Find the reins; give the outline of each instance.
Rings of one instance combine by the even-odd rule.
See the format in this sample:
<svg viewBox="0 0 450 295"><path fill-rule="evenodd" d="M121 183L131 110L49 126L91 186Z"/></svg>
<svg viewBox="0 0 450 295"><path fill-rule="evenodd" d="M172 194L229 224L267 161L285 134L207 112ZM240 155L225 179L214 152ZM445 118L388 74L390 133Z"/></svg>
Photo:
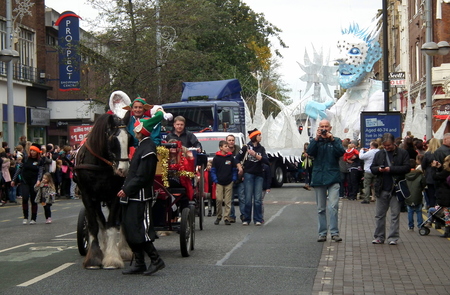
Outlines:
<svg viewBox="0 0 450 295"><path fill-rule="evenodd" d="M89 145L87 141L83 144L92 155L105 163L110 167L114 168L114 162L111 161L129 161L129 158L119 158L117 159L115 158L110 161L101 156L94 152L94 151ZM104 170L104 167L98 166L98 165L82 163L83 164L76 165L74 168L78 170L80 169L97 170ZM123 129L127 127L125 125L121 125L117 127L118 129L122 128Z"/></svg>
<svg viewBox="0 0 450 295"><path fill-rule="evenodd" d="M84 145L92 155L96 157L106 163L107 165L112 166L113 166L113 162L109 161L95 153L90 147L86 141L84 144Z"/></svg>

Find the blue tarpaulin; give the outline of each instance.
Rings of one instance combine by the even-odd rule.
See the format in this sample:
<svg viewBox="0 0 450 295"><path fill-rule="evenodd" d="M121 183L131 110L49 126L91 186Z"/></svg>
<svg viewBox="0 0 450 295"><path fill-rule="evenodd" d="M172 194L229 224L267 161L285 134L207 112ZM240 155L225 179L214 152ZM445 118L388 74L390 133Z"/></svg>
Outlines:
<svg viewBox="0 0 450 295"><path fill-rule="evenodd" d="M240 83L237 79L230 79L228 80L211 81L197 82L183 82L183 91L181 101L188 101L190 97L208 97L209 100L241 100L240 93L242 90Z"/></svg>

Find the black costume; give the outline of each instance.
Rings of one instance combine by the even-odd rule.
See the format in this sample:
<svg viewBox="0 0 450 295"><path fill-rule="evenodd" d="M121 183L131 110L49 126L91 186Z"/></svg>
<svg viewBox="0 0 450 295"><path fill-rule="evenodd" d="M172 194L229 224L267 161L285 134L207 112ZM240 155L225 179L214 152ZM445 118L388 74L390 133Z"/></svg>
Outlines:
<svg viewBox="0 0 450 295"><path fill-rule="evenodd" d="M151 204L153 196L153 183L156 170L157 159L156 152L156 146L149 137L146 137L140 141L131 161L130 168L122 189L125 193L127 197L121 198L122 208L122 223L126 239L135 256L135 265L130 269L123 271L123 274L139 274L150 275L166 266L156 250L152 241L155 237L155 233L151 225ZM151 264L147 270L145 264L145 253L147 253L151 260Z"/></svg>

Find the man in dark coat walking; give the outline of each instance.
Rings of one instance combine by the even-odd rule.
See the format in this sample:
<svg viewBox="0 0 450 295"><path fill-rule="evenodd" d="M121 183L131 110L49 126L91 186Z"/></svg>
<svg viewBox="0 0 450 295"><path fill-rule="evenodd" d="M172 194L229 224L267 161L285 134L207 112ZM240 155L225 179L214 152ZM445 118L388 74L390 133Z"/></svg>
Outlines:
<svg viewBox="0 0 450 295"><path fill-rule="evenodd" d="M394 189L394 184L400 180L405 179L405 174L410 172L409 154L406 150L396 147L393 134L385 133L382 138L382 142L384 149L376 153L370 168L372 173L376 176L375 188L377 197L375 217L376 225L374 236L373 244L384 244L386 237L386 213L390 209L391 218L389 234L387 237L390 245L397 245L399 237L400 202L397 199Z"/></svg>

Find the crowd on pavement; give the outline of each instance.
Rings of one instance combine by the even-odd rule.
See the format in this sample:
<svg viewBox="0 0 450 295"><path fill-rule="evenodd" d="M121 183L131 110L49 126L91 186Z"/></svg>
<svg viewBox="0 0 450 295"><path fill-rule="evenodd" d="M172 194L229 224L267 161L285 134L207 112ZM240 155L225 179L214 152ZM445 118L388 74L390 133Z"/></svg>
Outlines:
<svg viewBox="0 0 450 295"><path fill-rule="evenodd" d="M369 148L361 147L357 140L341 139L333 136L331 123L326 120L321 120L315 135L311 139L305 154L312 159L312 169L311 184L308 177L305 183L305 188L313 187L315 191L318 215L318 242L325 242L329 231L333 241L340 242L338 217L339 199L345 199L351 201L357 200L359 195L362 199L361 204L366 205L375 202L374 216L375 226L372 244L382 244L387 241L389 245L395 245L399 242L400 212L408 212L408 230L413 232L415 228L431 227L433 222L442 221L445 225L445 232L441 237L450 238L450 133L445 133L442 142L435 138L425 141L415 137L408 132L406 138L395 138L391 133L385 133L383 137L371 142ZM427 209L429 218L424 222L422 215L422 208ZM387 220L387 213L391 217Z"/></svg>
<svg viewBox="0 0 450 295"><path fill-rule="evenodd" d="M50 209L53 202L59 198L76 199L75 189L76 185L73 180L73 167L74 155L73 151L77 147L65 146L62 149L58 146L51 143L44 145L37 144L26 140L25 136L19 137L19 143L15 148L10 148L7 142L2 142L2 147L0 150L0 161L2 169L1 180L1 206L8 203L17 204L20 199L23 213L23 224L36 224L37 220L38 204L42 204L45 214L47 224L52 222Z"/></svg>

